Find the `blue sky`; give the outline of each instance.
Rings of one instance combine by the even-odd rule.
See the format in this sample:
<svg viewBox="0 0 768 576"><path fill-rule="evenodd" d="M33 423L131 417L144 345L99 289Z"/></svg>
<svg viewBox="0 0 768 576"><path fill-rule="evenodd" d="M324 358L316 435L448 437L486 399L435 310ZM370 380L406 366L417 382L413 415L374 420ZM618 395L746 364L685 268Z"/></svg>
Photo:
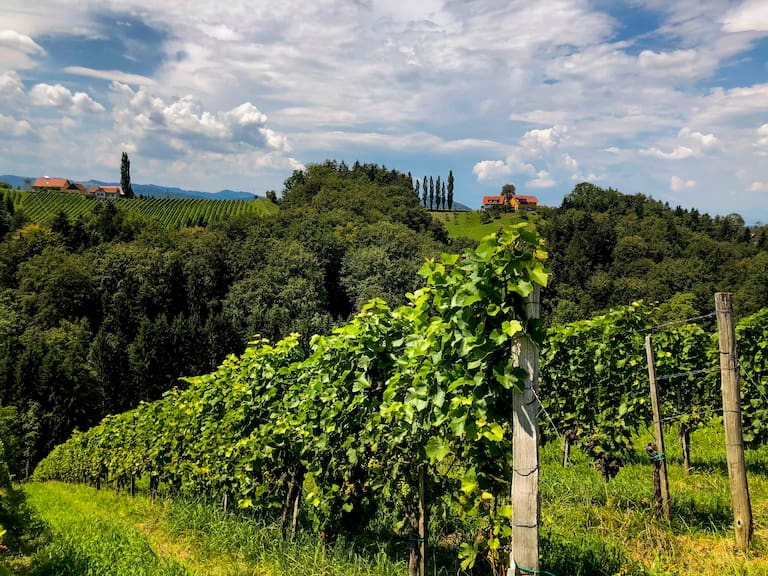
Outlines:
<svg viewBox="0 0 768 576"><path fill-rule="evenodd" d="M642 192L672 204L723 214L738 212L750 221L768 222L768 5L765 0L642 0L442 1L329 0L303 1L116 0L101 2L4 0L0 9L0 173L118 180L121 151L130 153L133 181L213 191L225 188L262 192L280 186L293 169L328 158L382 163L417 176L455 174L457 201L477 208L482 197L513 181L519 193L536 194L544 204L556 205L578 182L589 181L629 193Z"/></svg>

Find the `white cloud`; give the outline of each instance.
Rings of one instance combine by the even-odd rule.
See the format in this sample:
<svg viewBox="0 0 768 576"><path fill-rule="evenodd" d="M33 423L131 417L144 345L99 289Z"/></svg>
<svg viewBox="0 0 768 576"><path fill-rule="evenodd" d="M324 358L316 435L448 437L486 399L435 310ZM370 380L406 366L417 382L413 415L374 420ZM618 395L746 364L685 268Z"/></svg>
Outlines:
<svg viewBox="0 0 768 576"><path fill-rule="evenodd" d="M685 180L677 176L672 176L670 180L670 188L673 192L677 192L682 190L687 189L693 188L697 183L693 180Z"/></svg>
<svg viewBox="0 0 768 576"><path fill-rule="evenodd" d="M557 184L551 177L548 171L542 170L536 174L536 178L530 180L526 183L528 187L535 188L548 188L553 187Z"/></svg>
<svg viewBox="0 0 768 576"><path fill-rule="evenodd" d="M499 160L486 160L474 164L473 171L479 181L491 180L510 175L512 171L510 167L506 162Z"/></svg>
<svg viewBox="0 0 768 576"><path fill-rule="evenodd" d="M529 131L524 134L521 140L520 145L527 154L534 156L540 155L541 153L548 152L559 146L564 135L568 130L566 126L556 126L544 129L534 129Z"/></svg>
<svg viewBox="0 0 768 576"><path fill-rule="evenodd" d="M0 73L0 101L21 102L24 97L24 86L18 74L12 70L7 70L7 71Z"/></svg>
<svg viewBox="0 0 768 576"><path fill-rule="evenodd" d="M749 190L755 192L768 192L768 183L764 182L755 181L750 184Z"/></svg>
<svg viewBox="0 0 768 576"><path fill-rule="evenodd" d="M52 107L58 108L68 113L82 114L89 113L97 113L106 111L104 106L95 101L87 94L83 92L72 92L64 86L59 84L53 85L42 83L34 86L29 93L30 100L34 105Z"/></svg>
<svg viewBox="0 0 768 576"><path fill-rule="evenodd" d="M729 12L724 19L723 29L728 32L763 31L768 31L768 4L763 0L745 0L742 4Z"/></svg>
<svg viewBox="0 0 768 576"><path fill-rule="evenodd" d="M45 54L45 50L30 37L24 34L19 33L14 30L0 30L0 46L17 50L29 55L41 55Z"/></svg>
<svg viewBox="0 0 768 576"><path fill-rule="evenodd" d="M236 151L238 146L246 145L262 149L288 152L290 147L285 137L265 126L268 119L253 103L245 102L225 112L211 112L204 110L200 101L192 95L186 95L167 103L161 98L152 95L142 88L135 92L129 87L120 83L113 83L113 93L116 99L113 109L113 114L117 123L130 131L139 139L155 135L157 140L168 139L162 145L178 151L200 148L218 152Z"/></svg>
<svg viewBox="0 0 768 576"><path fill-rule="evenodd" d="M69 66L63 68L63 72L70 74L120 82L125 84L145 86L151 86L157 83L152 79L141 75L128 73L116 70L100 70L79 66Z"/></svg>
<svg viewBox="0 0 768 576"><path fill-rule="evenodd" d="M759 127L756 131L757 135L757 139L753 145L759 155L763 156L768 155L768 122Z"/></svg>
<svg viewBox="0 0 768 576"><path fill-rule="evenodd" d="M10 116L0 114L0 134L3 134L13 136L23 136L27 134L31 131L31 126L29 122L25 120L18 120Z"/></svg>
<svg viewBox="0 0 768 576"><path fill-rule="evenodd" d="M670 152L666 152L656 147L640 150L640 154L667 160L679 160L698 156L717 147L719 140L714 134L704 134L700 132L692 131L689 127L684 127L678 133L678 140L679 144Z"/></svg>

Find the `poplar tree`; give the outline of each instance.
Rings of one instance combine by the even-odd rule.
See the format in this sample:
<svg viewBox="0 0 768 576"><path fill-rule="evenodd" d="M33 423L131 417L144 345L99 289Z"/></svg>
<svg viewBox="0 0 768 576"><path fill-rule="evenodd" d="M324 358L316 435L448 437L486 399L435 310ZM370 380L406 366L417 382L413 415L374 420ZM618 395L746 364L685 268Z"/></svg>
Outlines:
<svg viewBox="0 0 768 576"><path fill-rule="evenodd" d="M121 173L120 184L126 198L133 198L134 195L131 184L130 171L130 161L126 152L122 153L120 173Z"/></svg>
<svg viewBox="0 0 768 576"><path fill-rule="evenodd" d="M423 204L426 209L427 206L427 198L428 192L427 181L427 177L426 174L423 178L422 187L422 196Z"/></svg>
<svg viewBox="0 0 768 576"><path fill-rule="evenodd" d="M446 184L444 181L442 184L442 191L441 195L442 205L442 209L445 210L446 208Z"/></svg>
<svg viewBox="0 0 768 576"><path fill-rule="evenodd" d="M420 180L417 178L415 181L415 192L417 199L419 199L420 193Z"/></svg>
<svg viewBox="0 0 768 576"><path fill-rule="evenodd" d="M452 210L453 203L454 187L454 177L451 169L449 172L447 194L448 210Z"/></svg>
<svg viewBox="0 0 768 576"><path fill-rule="evenodd" d="M439 175L436 180L435 192L435 207L438 211L440 209L441 203L440 197L441 191L441 179Z"/></svg>
<svg viewBox="0 0 768 576"><path fill-rule="evenodd" d="M432 210L434 206L434 181L432 177L433 176L430 176L429 181L429 209Z"/></svg>

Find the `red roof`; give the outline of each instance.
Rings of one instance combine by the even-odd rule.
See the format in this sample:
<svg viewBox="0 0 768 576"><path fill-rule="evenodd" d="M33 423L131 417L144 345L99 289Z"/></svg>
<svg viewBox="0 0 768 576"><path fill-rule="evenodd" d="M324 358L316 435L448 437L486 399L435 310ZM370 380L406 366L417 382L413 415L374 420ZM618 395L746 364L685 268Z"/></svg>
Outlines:
<svg viewBox="0 0 768 576"><path fill-rule="evenodd" d="M101 188L107 193L115 194L123 192L119 186L102 186Z"/></svg>
<svg viewBox="0 0 768 576"><path fill-rule="evenodd" d="M501 205L505 202L503 196L484 196L482 201L482 205L494 205L498 204Z"/></svg>
<svg viewBox="0 0 768 576"><path fill-rule="evenodd" d="M534 196L517 195L513 197L517 199L518 199L519 202L524 203L533 203L537 204L538 203L538 199Z"/></svg>
<svg viewBox="0 0 768 576"><path fill-rule="evenodd" d="M70 187L71 183L68 179L64 178L51 178L43 177L41 178L37 178L33 184L33 188L55 188L66 189Z"/></svg>

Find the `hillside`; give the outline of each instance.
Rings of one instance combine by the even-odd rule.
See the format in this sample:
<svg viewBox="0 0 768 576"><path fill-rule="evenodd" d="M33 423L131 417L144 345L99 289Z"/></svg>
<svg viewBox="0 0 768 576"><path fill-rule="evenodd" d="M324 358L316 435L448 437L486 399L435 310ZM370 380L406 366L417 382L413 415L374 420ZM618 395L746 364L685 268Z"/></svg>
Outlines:
<svg viewBox="0 0 768 576"><path fill-rule="evenodd" d="M170 187L153 184L145 184L131 183L136 196L140 195L161 198L194 198L228 200L251 200L257 195L253 193L226 189L215 192L206 192L194 190L188 190L176 187ZM11 185L14 189L18 188L23 190L27 179L34 181L36 177L28 177L12 175L0 175L0 182L5 182ZM92 179L75 181L88 187L93 186L118 186L120 182L109 182Z"/></svg>
<svg viewBox="0 0 768 576"><path fill-rule="evenodd" d="M115 206L126 212L134 213L160 222L164 225L171 227L198 225L205 225L230 219L243 214L268 215L276 213L277 206L265 198L254 199L251 197L247 200L222 200L195 198L137 198L116 200ZM23 212L24 216L32 222L47 224L51 224L59 214L65 214L70 220L88 216L104 208L104 201L87 198L78 194L47 191L42 192L4 191L0 190L0 196L11 198L15 209Z"/></svg>

